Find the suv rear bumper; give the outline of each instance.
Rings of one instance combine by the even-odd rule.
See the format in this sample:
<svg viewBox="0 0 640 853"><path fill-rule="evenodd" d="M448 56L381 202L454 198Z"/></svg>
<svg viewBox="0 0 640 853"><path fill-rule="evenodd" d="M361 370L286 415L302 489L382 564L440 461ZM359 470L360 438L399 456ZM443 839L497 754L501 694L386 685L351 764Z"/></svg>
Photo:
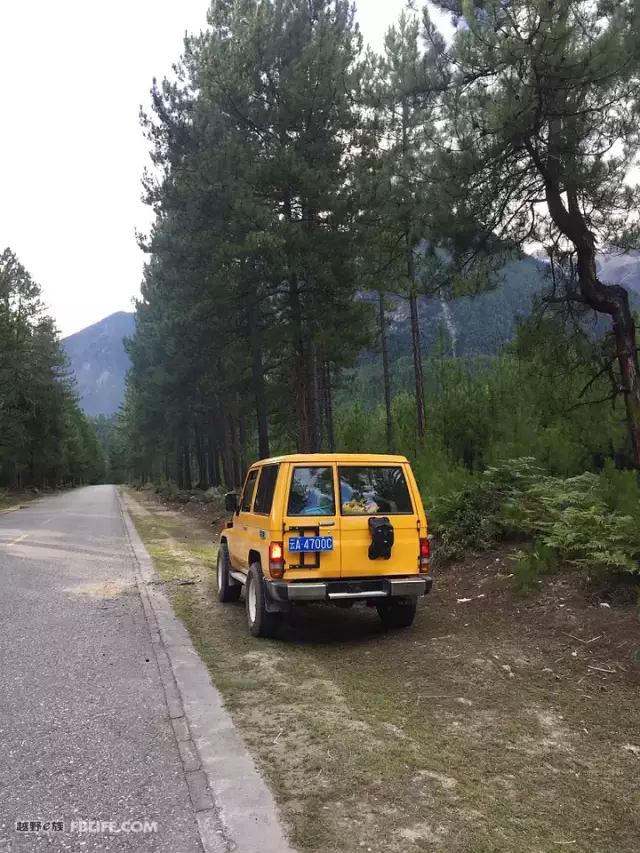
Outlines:
<svg viewBox="0 0 640 853"><path fill-rule="evenodd" d="M360 600L395 597L419 597L430 592L433 582L431 577L413 576L393 578L371 578L300 582L271 581L264 584L272 600L279 602L321 601Z"/></svg>

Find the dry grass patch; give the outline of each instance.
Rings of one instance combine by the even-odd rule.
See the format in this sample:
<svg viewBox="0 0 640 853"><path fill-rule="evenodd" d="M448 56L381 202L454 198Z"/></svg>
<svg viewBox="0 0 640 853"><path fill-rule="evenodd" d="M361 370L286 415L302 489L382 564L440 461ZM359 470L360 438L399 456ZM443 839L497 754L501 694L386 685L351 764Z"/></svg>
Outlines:
<svg viewBox="0 0 640 853"><path fill-rule="evenodd" d="M135 584L121 581L105 581L107 582L90 584L78 587L69 588L65 591L71 592L77 595L83 595L98 598L116 598L133 590Z"/></svg>

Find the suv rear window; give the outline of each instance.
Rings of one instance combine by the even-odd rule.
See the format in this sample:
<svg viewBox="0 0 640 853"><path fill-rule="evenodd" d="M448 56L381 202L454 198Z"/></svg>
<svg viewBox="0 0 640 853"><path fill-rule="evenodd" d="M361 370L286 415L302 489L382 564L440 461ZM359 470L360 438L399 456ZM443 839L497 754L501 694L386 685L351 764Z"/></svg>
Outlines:
<svg viewBox="0 0 640 853"><path fill-rule="evenodd" d="M411 514L413 510L409 491L404 473L400 466L387 467L383 466L368 467L354 466L339 467L339 473L342 515L405 514Z"/></svg>
<svg viewBox="0 0 640 853"><path fill-rule="evenodd" d="M254 513L269 515L271 511L278 474L279 469L279 465L269 465L262 468L258 484L254 506Z"/></svg>
<svg viewBox="0 0 640 853"><path fill-rule="evenodd" d="M332 467L296 467L293 472L287 510L288 516L335 515L335 505L333 471Z"/></svg>

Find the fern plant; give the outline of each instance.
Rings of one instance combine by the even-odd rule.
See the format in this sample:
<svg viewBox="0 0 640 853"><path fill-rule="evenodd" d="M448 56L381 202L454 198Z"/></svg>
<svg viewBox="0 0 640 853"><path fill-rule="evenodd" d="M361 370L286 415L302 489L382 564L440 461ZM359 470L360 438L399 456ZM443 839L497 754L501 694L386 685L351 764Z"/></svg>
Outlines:
<svg viewBox="0 0 640 853"><path fill-rule="evenodd" d="M564 479L547 476L530 458L512 460L489 469L470 487L439 500L437 516L441 552L444 557L458 556L471 549L488 549L507 537L528 538L534 545L526 552L519 552L517 563L525 586L533 576L554 566L558 561L593 573L620 572L640 574L640 489L636 481L625 475L617 479L625 485L623 496L617 500L612 485L617 477L609 472L599 476L588 472L576 477ZM624 507L625 513L611 506Z"/></svg>

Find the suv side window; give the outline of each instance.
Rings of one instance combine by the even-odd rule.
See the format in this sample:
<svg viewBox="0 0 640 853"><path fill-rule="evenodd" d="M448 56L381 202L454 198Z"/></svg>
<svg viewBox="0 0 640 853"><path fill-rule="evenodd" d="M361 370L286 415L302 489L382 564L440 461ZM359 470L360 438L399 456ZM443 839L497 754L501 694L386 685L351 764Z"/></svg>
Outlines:
<svg viewBox="0 0 640 853"><path fill-rule="evenodd" d="M269 515L271 512L275 490L279 469L279 465L262 466L260 477L257 488L254 506L254 513L265 515Z"/></svg>
<svg viewBox="0 0 640 853"><path fill-rule="evenodd" d="M288 516L313 516L322 515L331 516L335 515L333 467L296 467L293 472L287 510Z"/></svg>
<svg viewBox="0 0 640 853"><path fill-rule="evenodd" d="M242 498L241 509L242 512L250 512L257 479L259 471L259 469L255 469L250 471L245 485Z"/></svg>

